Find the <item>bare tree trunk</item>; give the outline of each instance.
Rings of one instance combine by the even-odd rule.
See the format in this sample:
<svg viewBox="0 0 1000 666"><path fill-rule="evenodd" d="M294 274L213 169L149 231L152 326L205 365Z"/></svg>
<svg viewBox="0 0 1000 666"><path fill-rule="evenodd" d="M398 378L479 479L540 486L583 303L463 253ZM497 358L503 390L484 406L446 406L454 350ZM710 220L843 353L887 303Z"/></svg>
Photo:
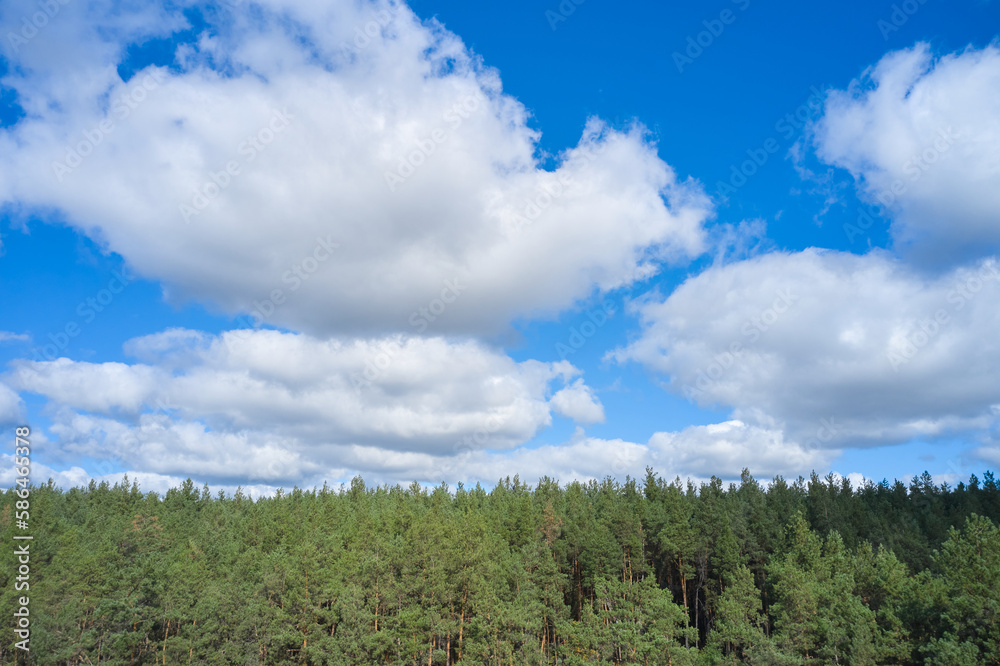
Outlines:
<svg viewBox="0 0 1000 666"><path fill-rule="evenodd" d="M166 662L166 651L167 639L169 634L170 624L170 619L168 618L164 637L163 646L162 653L163 651L162 661L165 666Z"/></svg>

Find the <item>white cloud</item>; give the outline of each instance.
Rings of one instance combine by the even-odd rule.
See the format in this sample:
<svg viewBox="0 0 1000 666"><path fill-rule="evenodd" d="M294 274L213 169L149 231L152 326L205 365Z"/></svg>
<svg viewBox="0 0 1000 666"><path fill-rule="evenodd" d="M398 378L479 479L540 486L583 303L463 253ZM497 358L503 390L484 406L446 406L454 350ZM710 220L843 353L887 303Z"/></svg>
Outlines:
<svg viewBox="0 0 1000 666"><path fill-rule="evenodd" d="M782 428L790 440L831 447L864 446L963 433L981 438L997 420L996 405L1000 404L1000 349L992 341L1000 327L1000 268L995 259L933 278L923 277L884 254L855 255L814 249L792 254L777 253L710 269L688 280L665 300L650 300L638 307L645 331L635 343L612 354L619 360L636 360L670 377L670 389L702 404L729 407L740 420L772 428Z"/></svg>
<svg viewBox="0 0 1000 666"><path fill-rule="evenodd" d="M16 392L3 383L0 383L0 426L7 426L21 423L22 418L22 404L20 398Z"/></svg>
<svg viewBox="0 0 1000 666"><path fill-rule="evenodd" d="M578 379L573 384L562 389L553 396L550 403L554 411L579 423L587 424L604 422L605 415L603 406L589 387L585 385L582 379Z"/></svg>
<svg viewBox="0 0 1000 666"><path fill-rule="evenodd" d="M125 467L151 473L174 475L198 474L215 479L290 480L325 473L343 459L364 462L363 451L391 459L406 452L439 455L482 448L506 450L521 445L551 423L551 409L587 424L603 418L603 408L570 363L518 362L477 342L401 336L373 339L317 339L306 335L264 330L229 331L218 337L182 329L131 340L125 348L145 362L136 364L75 362L65 358L49 362L17 361L6 379L13 387L47 396L60 448L68 455L120 459Z"/></svg>
<svg viewBox="0 0 1000 666"><path fill-rule="evenodd" d="M544 475L562 482L599 480L609 476L623 480L626 475L642 479L648 466L664 478L672 479L676 476L706 481L712 474L728 480L738 480L743 468L749 468L757 478L770 478L776 475L794 477L825 468L839 452L802 446L784 439L781 432L732 421L714 425L689 427L677 433L657 432L645 444L616 439L609 440L586 436L581 429L568 441L560 444L517 448L510 451L466 451L447 456L416 453L388 457L385 452L354 450L349 455L351 469L363 471L365 477L391 482L419 481L433 484L441 481L491 484L502 478L520 476L522 481L534 483Z"/></svg>
<svg viewBox="0 0 1000 666"><path fill-rule="evenodd" d="M182 329L131 340L126 349L146 361L138 364L18 361L5 379L18 389L46 395L51 422L46 463L70 465L66 472L37 467L37 478L52 476L62 485L84 484L91 476L115 482L120 474L85 472L73 462L85 458L110 462L158 492L188 476L231 491L239 483L266 493L279 486L318 485L362 474L369 482L490 482L518 474L531 483L544 474L565 481L642 475L648 465L665 475L736 478L745 466L761 476L804 474L827 463L836 451L789 441L780 430L732 421L716 425L690 427L678 433L655 433L646 444L587 437L581 430L566 444L534 446L528 442L551 421L550 409L585 424L604 420L603 406L570 363L517 362L475 342L399 337L371 340L325 340L274 331L230 331L218 337Z"/></svg>
<svg viewBox="0 0 1000 666"><path fill-rule="evenodd" d="M833 450L787 441L781 429L763 428L734 420L716 424L689 427L678 433L655 433L650 440L649 446L659 467L679 470L696 477L718 476L724 478L739 478L742 469L747 468L757 477L770 478L777 475L787 476L808 475L811 471L825 469L840 452Z"/></svg>
<svg viewBox="0 0 1000 666"><path fill-rule="evenodd" d="M215 480L245 480L251 483L275 481L293 482L325 470L319 463L308 458L300 441L274 432L260 431L240 431L216 432L199 423L187 421L175 421L163 414L142 414L136 424L81 414L62 413L50 429L57 437L63 453L115 461L124 466L146 473L181 478L189 476Z"/></svg>
<svg viewBox="0 0 1000 666"><path fill-rule="evenodd" d="M629 285L656 272L658 262L700 255L710 203L697 183L679 180L638 127L618 132L591 118L578 146L562 154L554 171L543 170L536 158L538 134L528 127L524 105L503 93L498 73L483 66L456 37L432 21L421 23L406 7L381 15L387 4L265 2L263 21L224 12L207 13L215 33L179 50L180 71L150 68L124 84L114 70L128 41L177 28L177 19L158 23L159 6L103 20L98 0L77 0L88 20L74 15L75 34L44 30L15 58L25 73L5 77L30 113L14 127L0 131L0 202L64 211L66 220L122 255L137 274L165 282L170 299L207 301L230 313L256 311L273 323L317 334L405 332L495 332L519 316L552 315L594 292ZM356 29L379 28L364 49L352 46ZM68 150L82 146L82 164L66 172ZM193 215L198 188L206 197L204 210ZM70 43L40 54L57 37Z"/></svg>
<svg viewBox="0 0 1000 666"><path fill-rule="evenodd" d="M79 467L73 467L64 471L57 471L45 464L32 460L29 478L32 484L40 485L46 483L49 478L53 479L57 486L64 488L78 487L87 485L91 477L86 471ZM19 476L16 471L15 458L14 453L0 453L0 487L11 488L15 486L16 480Z"/></svg>
<svg viewBox="0 0 1000 666"><path fill-rule="evenodd" d="M60 358L50 362L38 362L18 361L16 375L11 375L11 381L22 390L26 388L34 392L44 394L56 402L73 405L77 409L109 413L117 410L136 412L149 400L164 378L161 373L148 366L132 366L121 363L103 363L97 364L73 361L67 358Z"/></svg>
<svg viewBox="0 0 1000 666"><path fill-rule="evenodd" d="M981 440L980 460L1000 461L994 435L1000 413L997 263L983 258L1000 251L1000 51L994 46L933 59L926 45L888 55L845 92L833 92L813 132L819 159L851 171L864 198L890 206L896 248L909 264L877 252L862 257L818 250L769 254L761 220L717 228L710 240L702 227L712 210L698 183L678 178L640 126L616 130L589 118L579 142L545 170L525 105L505 94L499 77L442 26L389 2L260 0L260 13L205 11L210 29L177 50L175 68L147 68L125 84L116 71L130 45L185 29L184 15L157 2L123 8L111 0L74 0L27 42L2 40L11 71L3 77L27 115L0 133L0 204L15 215L60 218L124 257L135 274L162 281L168 300L205 302L227 313L247 312L306 335L251 329L213 336L179 328L128 342L135 363L17 362L4 380L18 390L46 396L55 456L107 459L160 490L190 475L228 488L247 480L258 493L361 473L374 481L485 481L528 472L567 480L641 474L648 464L667 476L799 475L828 466L842 449L966 433ZM558 413L582 424L604 422L604 406L569 363L518 362L486 344L447 336L496 333L518 317L552 316L591 294L632 285L656 273L661 264L697 256L715 245L715 264L665 298L641 301L642 336L613 355L668 374L673 390L732 411L728 422L653 434L646 444L576 435L562 446L525 447ZM0 7L0 35L38 9L31 0L11 0ZM22 417L19 396L0 383L0 424ZM60 471L37 467L71 486L90 477L80 466ZM0 331L0 343L27 337ZM942 269L930 278L912 267Z"/></svg>
<svg viewBox="0 0 1000 666"><path fill-rule="evenodd" d="M27 342L31 339L29 335L25 334L17 334L7 331L0 331L0 343L17 342Z"/></svg>
<svg viewBox="0 0 1000 666"><path fill-rule="evenodd" d="M424 452L397 452L370 446L351 445L332 447L334 462L290 460L286 450L267 449L235 435L200 432L195 424L168 424L164 416L148 416L137 426L77 415L72 421L56 427L57 434L101 457L103 444L121 451L120 441L127 441L128 456L113 458L145 491L164 492L188 477L230 493L240 484L249 495L271 495L277 487L321 487L324 482L341 483L360 473L368 483L406 484L414 480L429 486L442 482L491 485L502 478L518 476L531 485L545 475L561 482L601 480L609 476L622 480L627 476L642 478L648 466L664 477L705 481L713 474L727 480L737 480L745 467L763 481L779 474L789 479L824 468L837 452L804 447L784 440L781 432L754 427L735 421L715 425L690 427L678 433L655 433L646 444L588 437L580 430L568 443L530 447L521 446L509 451L469 450L441 455ZM86 485L91 478L116 483L124 473L93 474L77 466L59 472L41 463L33 463L33 480L40 483L51 477L61 487ZM0 473L0 484L14 482L11 471Z"/></svg>
<svg viewBox="0 0 1000 666"><path fill-rule="evenodd" d="M1000 229L995 212L1000 208L1000 77L1000 49L995 45L934 58L927 43L889 54L845 91L832 91L827 101L824 115L814 128L818 154L823 161L850 170L863 196L874 204L887 206L893 218L892 234L897 250L919 264L946 267L1000 252Z"/></svg>
<svg viewBox="0 0 1000 666"><path fill-rule="evenodd" d="M162 495L170 489L180 487L186 478L131 470L101 474L94 474L78 466L73 466L63 470L58 470L42 463L33 460L30 477L31 483L39 485L47 483L50 478L56 486L65 490L76 487L86 487L92 480L99 484L103 482L113 485L121 483L127 475L129 484L136 482L142 492L154 492ZM212 484L211 489L212 493L222 490L232 495L239 487L246 496L254 498L273 495L279 486L246 483L233 485L221 484ZM17 478L13 454L0 454L0 487L13 487Z"/></svg>

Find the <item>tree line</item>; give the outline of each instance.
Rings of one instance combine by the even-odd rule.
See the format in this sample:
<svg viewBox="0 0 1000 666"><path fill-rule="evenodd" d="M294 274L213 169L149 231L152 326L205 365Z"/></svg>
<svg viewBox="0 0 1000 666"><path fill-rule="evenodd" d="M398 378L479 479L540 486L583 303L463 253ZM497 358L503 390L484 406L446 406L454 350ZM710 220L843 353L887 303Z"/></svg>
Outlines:
<svg viewBox="0 0 1000 666"><path fill-rule="evenodd" d="M544 664L1000 664L1000 489L993 475L938 487L927 473L907 483L867 482L858 489L834 475L761 484L745 470L739 483L667 481L648 469L645 479L561 484L544 477L532 488L515 478L501 480L494 488L369 486L360 478L336 489L293 490L258 499L200 489L190 480L164 494L144 493L130 480L62 490L50 483L32 488L31 592L15 592L13 490L7 490L0 521L6 545L0 556L1 663L49 664L539 665ZM31 653L15 650L12 619L19 595L31 597Z"/></svg>

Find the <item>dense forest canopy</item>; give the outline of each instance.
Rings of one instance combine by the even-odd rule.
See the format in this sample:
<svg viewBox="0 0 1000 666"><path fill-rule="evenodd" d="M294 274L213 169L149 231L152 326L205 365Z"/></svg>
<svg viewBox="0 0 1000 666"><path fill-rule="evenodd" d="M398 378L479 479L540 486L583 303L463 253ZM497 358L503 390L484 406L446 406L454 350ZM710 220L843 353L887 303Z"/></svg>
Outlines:
<svg viewBox="0 0 1000 666"><path fill-rule="evenodd" d="M359 478L339 489L292 490L253 501L242 494L213 496L189 481L162 496L142 492L133 481L62 490L49 483L32 489L31 653L14 650L9 628L0 647L1 663L68 664L735 664L1000 664L1000 490L991 472L953 487L935 484L926 472L909 483L869 483L858 489L832 475L788 482L778 477L765 486L744 472L740 484L668 482L649 470L645 479L567 484L544 478L534 487L505 478L494 488L369 487ZM0 603L8 628L17 600L13 548L5 548ZM12 544L14 491L7 491L0 523L7 544Z"/></svg>

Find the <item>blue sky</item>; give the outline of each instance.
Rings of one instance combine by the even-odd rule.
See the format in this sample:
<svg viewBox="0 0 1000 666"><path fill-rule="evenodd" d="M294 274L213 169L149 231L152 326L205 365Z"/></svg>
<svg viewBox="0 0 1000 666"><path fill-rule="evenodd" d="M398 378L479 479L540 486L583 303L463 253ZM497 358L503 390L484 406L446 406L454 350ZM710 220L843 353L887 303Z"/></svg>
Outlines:
<svg viewBox="0 0 1000 666"><path fill-rule="evenodd" d="M641 474L647 464L666 476L736 478L745 466L762 479L834 472L856 479L908 478L925 470L952 484L1000 463L1000 349L996 349L1000 187L1000 10L995 2L851 3L815 6L747 0L665 6L652 3L382 3L265 1L221 3L15 0L0 10L0 240L0 423L33 427L37 474L71 485L127 473L158 491L188 477L222 488L248 487L259 492L363 476L376 482L491 482L505 474L581 479Z"/></svg>

